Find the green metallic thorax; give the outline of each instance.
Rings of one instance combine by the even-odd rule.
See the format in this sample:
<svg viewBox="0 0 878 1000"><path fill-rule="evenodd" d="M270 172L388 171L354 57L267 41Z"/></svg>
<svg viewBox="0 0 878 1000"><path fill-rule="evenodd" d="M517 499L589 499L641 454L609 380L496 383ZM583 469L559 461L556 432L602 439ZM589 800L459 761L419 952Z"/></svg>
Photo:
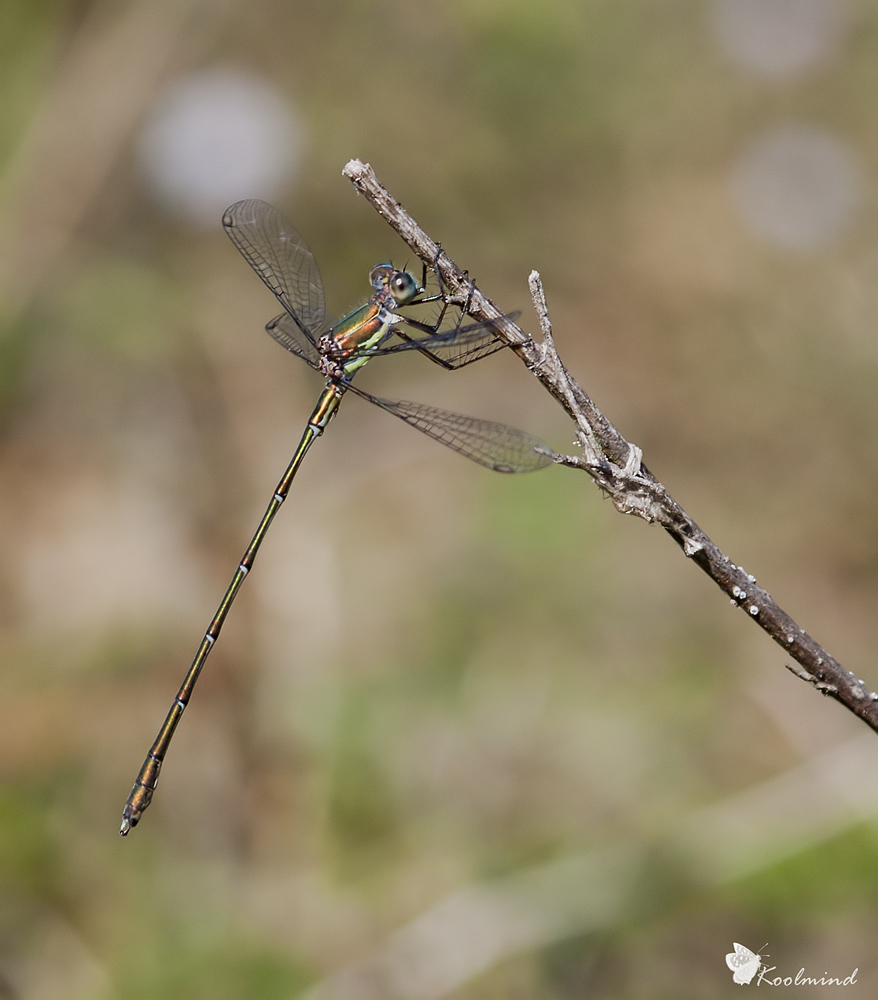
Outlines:
<svg viewBox="0 0 878 1000"><path fill-rule="evenodd" d="M378 345L388 335L393 319L382 304L372 299L338 322L329 333L333 342L333 352L338 358L347 375L351 375L368 362L369 357L357 357L346 363L344 359L361 351Z"/></svg>

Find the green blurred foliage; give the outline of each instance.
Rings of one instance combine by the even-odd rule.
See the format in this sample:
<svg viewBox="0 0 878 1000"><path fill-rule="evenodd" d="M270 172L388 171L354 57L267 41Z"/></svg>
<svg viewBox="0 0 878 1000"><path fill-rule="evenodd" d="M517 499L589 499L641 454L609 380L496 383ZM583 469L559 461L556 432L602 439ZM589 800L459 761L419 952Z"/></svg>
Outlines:
<svg viewBox="0 0 878 1000"><path fill-rule="evenodd" d="M45 820L52 802L62 784L61 775L50 782L45 775L35 781L15 787L10 785L3 788L0 800L0 877L7 887L51 898L55 897L58 890L59 868L62 858L60 844ZM62 776L69 780L69 774Z"/></svg>
<svg viewBox="0 0 878 1000"><path fill-rule="evenodd" d="M164 939L157 942L151 953L132 956L132 966L122 973L127 983L125 992L133 998L167 997L171 1000L234 1000L241 997L257 997L261 1000L283 1000L298 993L309 978L287 956L269 951L258 944L233 936L215 938L201 933L192 934L191 928L177 926L165 928Z"/></svg>

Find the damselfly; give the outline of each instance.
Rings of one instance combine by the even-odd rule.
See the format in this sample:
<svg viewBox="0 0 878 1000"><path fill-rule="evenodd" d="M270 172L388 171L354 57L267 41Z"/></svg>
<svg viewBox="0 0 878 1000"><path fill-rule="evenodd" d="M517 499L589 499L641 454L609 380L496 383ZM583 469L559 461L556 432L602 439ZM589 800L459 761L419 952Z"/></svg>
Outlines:
<svg viewBox="0 0 878 1000"><path fill-rule="evenodd" d="M505 473L531 472L554 462L552 450L536 438L514 428L407 401L393 401L374 396L351 383L356 372L374 357L415 349L446 369L460 368L505 346L495 335L496 325L481 323L463 324L464 309L453 329L440 330L450 302L441 287L438 295L426 296L426 267L420 285L410 273L382 263L371 270L372 297L362 306L326 330L323 288L314 256L301 236L272 206L256 199L236 203L224 214L223 225L234 244L281 303L285 311L268 323L265 330L278 342L328 379L309 420L298 446L217 609L162 726L145 759L124 808L120 833L125 836L137 823L151 801L168 747L201 671L241 585L251 568L266 532L287 494L304 456L336 412L343 395L349 390L481 465ZM432 326L398 312L401 308L442 301L437 322Z"/></svg>

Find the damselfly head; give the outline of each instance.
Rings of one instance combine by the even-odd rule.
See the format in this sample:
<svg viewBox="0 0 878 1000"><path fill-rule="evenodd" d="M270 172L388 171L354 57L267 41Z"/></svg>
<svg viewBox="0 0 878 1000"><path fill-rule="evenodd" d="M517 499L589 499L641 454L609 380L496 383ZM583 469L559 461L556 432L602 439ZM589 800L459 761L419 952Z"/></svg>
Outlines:
<svg viewBox="0 0 878 1000"><path fill-rule="evenodd" d="M389 264L381 264L372 269L370 277L373 288L377 291L388 291L398 305L407 305L414 299L420 290L420 286L413 276L404 270L398 270Z"/></svg>

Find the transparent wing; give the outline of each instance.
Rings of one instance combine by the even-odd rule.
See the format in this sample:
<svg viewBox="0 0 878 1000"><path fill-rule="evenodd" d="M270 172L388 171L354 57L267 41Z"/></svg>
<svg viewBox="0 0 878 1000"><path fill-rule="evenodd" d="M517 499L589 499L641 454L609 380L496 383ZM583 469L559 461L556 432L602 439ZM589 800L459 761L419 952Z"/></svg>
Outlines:
<svg viewBox="0 0 878 1000"><path fill-rule="evenodd" d="M288 312L284 312L274 318L266 325L265 329L273 339L286 349L299 357L313 367L318 368L321 358L317 349Z"/></svg>
<svg viewBox="0 0 878 1000"><path fill-rule="evenodd" d="M463 325L427 336L417 338L408 336L404 327L397 326L394 331L403 341L363 353L380 355L409 350L418 350L447 368L457 369L496 352L509 345L496 337L497 320L487 320L467 325ZM519 317L519 311L503 317L513 321Z"/></svg>
<svg viewBox="0 0 878 1000"><path fill-rule="evenodd" d="M237 202L224 213L223 226L232 241L263 281L295 319L301 330L308 338L315 340L325 321L325 298L319 271L312 252L300 234L274 207L263 201L251 199Z"/></svg>
<svg viewBox="0 0 878 1000"><path fill-rule="evenodd" d="M423 347L424 351L444 362L453 369L462 367L496 352L509 345L492 335L483 335L481 338L468 344L457 342L447 348L439 346L435 347Z"/></svg>
<svg viewBox="0 0 878 1000"><path fill-rule="evenodd" d="M503 424L471 417L408 401L393 401L374 396L348 383L346 388L373 403L448 447L477 463L499 472L516 473L535 471L554 463L554 453L545 443L527 433Z"/></svg>
<svg viewBox="0 0 878 1000"><path fill-rule="evenodd" d="M442 333L438 333L426 343L418 347L421 351L440 363L452 369L460 368L496 352L510 345L496 337L497 321L490 320L458 327L447 333L444 342ZM520 313L514 312L505 317L513 321L517 319Z"/></svg>

